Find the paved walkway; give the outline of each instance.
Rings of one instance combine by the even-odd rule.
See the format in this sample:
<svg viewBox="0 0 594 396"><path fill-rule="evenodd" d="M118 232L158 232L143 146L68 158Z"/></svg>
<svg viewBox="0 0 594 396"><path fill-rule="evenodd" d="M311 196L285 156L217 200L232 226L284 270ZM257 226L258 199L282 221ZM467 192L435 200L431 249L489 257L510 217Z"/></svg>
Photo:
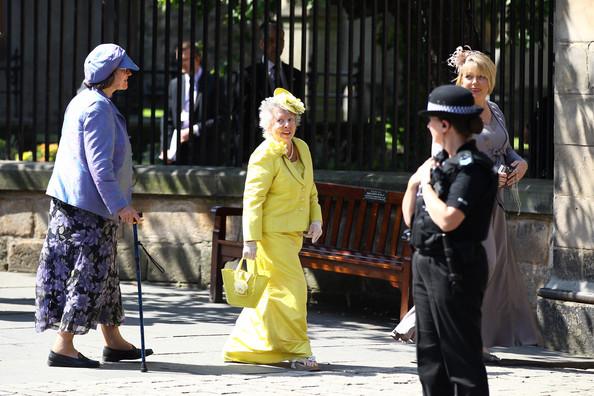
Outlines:
<svg viewBox="0 0 594 396"><path fill-rule="evenodd" d="M324 370L318 373L298 372L282 367L235 364L225 364L221 358L222 346L233 325L239 310L223 304L210 304L206 291L153 284L143 284L145 307L145 332L148 346L155 350L155 354L147 359L149 373L140 373L138 363L119 363L105 364L99 369L49 368L45 362L55 334L52 330L37 335L33 328L34 294L34 275L0 272L0 395L29 395L77 393L87 395L177 395L181 394L204 395L367 395L421 395L420 386L417 376L414 345L397 344L387 336L392 323L374 323L366 319L323 313L310 312L310 333L313 349ZM540 368L524 366L520 367L488 367L491 395L588 395L594 391L594 369L585 370L568 368ZM498 355L516 362L520 359L548 363L578 363L586 361L537 348L501 348L494 350ZM138 323L134 283L124 283L122 289L128 319L122 330L125 336L139 346ZM100 359L101 339L99 332L93 331L86 335L75 338L78 349L90 358Z"/></svg>

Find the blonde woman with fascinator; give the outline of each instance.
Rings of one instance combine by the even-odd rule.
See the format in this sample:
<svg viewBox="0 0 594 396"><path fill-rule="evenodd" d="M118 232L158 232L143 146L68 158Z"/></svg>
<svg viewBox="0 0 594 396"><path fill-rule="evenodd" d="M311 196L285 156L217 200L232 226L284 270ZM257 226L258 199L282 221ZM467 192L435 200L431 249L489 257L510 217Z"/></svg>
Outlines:
<svg viewBox="0 0 594 396"><path fill-rule="evenodd" d="M243 200L243 234L244 240L243 257L248 259L248 265L255 265L259 273L269 276L270 280L256 308L244 308L223 348L224 361L260 364L273 364L288 361L292 369L312 371L318 371L319 367L312 353L308 336L306 316L307 287L298 255L305 235L315 243L322 234L322 217L313 176L312 158L307 144L294 136L295 132L305 108L302 102L285 89L277 88L272 96L262 101L259 116L264 140L254 151L249 159Z"/></svg>
<svg viewBox="0 0 594 396"><path fill-rule="evenodd" d="M484 244L487 253L489 265L489 279L482 307L482 335L484 347L500 346L533 345L541 343L541 336L527 299L525 286L511 247L508 240L506 218L503 202L503 189L515 186L524 176L528 167L527 163L512 147L502 111L496 104L488 99L494 88L496 77L496 66L488 56L467 46L457 48L448 61L449 65L455 68L458 74L456 84L471 90L477 105L483 108L481 115L484 125L483 130L476 137L477 147L491 159L499 171L499 187L496 202L493 209L489 235ZM494 356L485 351L485 360L495 360Z"/></svg>
<svg viewBox="0 0 594 396"><path fill-rule="evenodd" d="M488 237L483 243L487 254L489 269L489 278L482 306L482 335L484 350L484 357L487 362L493 362L499 359L489 352L487 348L495 346L535 345L541 343L541 336L526 296L525 286L511 247L508 243L506 218L503 206L503 189L513 187L524 177L528 167L527 162L512 148L503 113L496 103L488 99L494 89L496 78L496 66L486 54L466 46L457 48L447 62L457 73L455 84L471 90L476 105L484 109L480 115L484 125L482 131L475 136L477 148L490 158L498 171L498 191L492 214ZM414 319L398 325L392 333L392 337L408 341L410 336L414 337ZM433 143L432 154L441 151L441 147Z"/></svg>

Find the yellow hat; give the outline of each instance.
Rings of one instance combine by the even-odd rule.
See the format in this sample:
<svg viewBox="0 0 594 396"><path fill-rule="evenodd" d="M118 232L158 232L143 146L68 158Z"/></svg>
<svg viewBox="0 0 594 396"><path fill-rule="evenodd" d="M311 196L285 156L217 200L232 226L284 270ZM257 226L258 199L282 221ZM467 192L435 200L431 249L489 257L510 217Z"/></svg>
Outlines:
<svg viewBox="0 0 594 396"><path fill-rule="evenodd" d="M274 91L274 102L284 109L298 115L305 113L305 107L302 101L294 96L294 95L287 90L283 88L276 88Z"/></svg>

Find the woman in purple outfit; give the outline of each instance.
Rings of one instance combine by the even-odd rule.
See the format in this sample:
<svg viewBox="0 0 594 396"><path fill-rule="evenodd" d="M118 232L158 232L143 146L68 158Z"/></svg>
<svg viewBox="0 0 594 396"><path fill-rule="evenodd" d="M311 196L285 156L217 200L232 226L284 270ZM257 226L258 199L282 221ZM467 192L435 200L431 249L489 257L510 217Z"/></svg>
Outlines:
<svg viewBox="0 0 594 396"><path fill-rule="evenodd" d="M515 186L524 176L529 165L512 147L502 111L489 97L494 90L496 78L496 66L486 54L466 46L457 48L448 60L448 64L457 71L456 85L466 88L472 92L476 104L484 109L480 115L484 125L483 131L475 136L477 148L488 156L499 170L498 190L495 204L493 208L488 236L483 245L487 253L489 268L489 277L482 306L482 335L485 361L491 363L500 360L487 349L496 346L513 346L542 344L542 339L534 313L530 308L519 268L514 256L512 247L508 243L506 216L503 206L503 189ZM398 340L408 341L415 338L415 317L408 314L392 333L392 337ZM442 148L434 144L432 148L432 154L439 152Z"/></svg>
<svg viewBox="0 0 594 396"><path fill-rule="evenodd" d="M110 99L117 90L127 90L130 75L139 69L122 48L114 44L102 44L95 48L84 61L85 89L72 100L66 109L58 152L46 193L51 197L48 231L41 253L36 282L36 329L39 333L50 328L58 331L47 361L49 366L95 368L101 366L99 362L87 358L74 347L74 336L84 334L100 325L105 342L103 361L116 361L140 358L140 351L122 337L118 328L124 319L116 260L116 232L120 221L128 224L142 221L137 211L131 206L132 164L131 148L124 118Z"/></svg>
<svg viewBox="0 0 594 396"><path fill-rule="evenodd" d="M476 104L484 109L480 116L485 124L482 132L476 136L477 147L491 159L499 171L499 187L496 202L493 208L489 234L483 244L487 252L489 267L489 279L482 306L482 336L485 349L485 359L489 361L498 360L494 355L488 353L487 348L494 346L536 345L541 343L541 335L536 323L536 318L529 305L520 270L508 241L506 216L503 206L503 189L513 187L523 178L529 165L512 147L502 111L489 97L494 89L496 77L496 66L486 54L466 46L457 48L448 61L449 65L455 68L458 74L456 84L468 89L472 92Z"/></svg>

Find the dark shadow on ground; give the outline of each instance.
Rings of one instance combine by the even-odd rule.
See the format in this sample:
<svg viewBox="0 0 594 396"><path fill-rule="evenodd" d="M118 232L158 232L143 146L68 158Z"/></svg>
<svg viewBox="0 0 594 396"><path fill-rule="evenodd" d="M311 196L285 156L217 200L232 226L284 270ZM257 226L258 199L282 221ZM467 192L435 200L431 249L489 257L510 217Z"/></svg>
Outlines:
<svg viewBox="0 0 594 396"><path fill-rule="evenodd" d="M198 290L180 290L170 286L160 286L159 289L143 287L143 309L145 318L144 323L146 327L155 324L187 324L204 322L233 325L242 308L232 307L224 303L210 303L207 292ZM341 333L337 336L348 336L350 331L360 339L363 335L355 332L361 329L361 325L368 326L374 330L389 332L394 324L387 322L382 322L380 318L363 317L358 315L351 315L343 312L338 314L327 309L322 311L309 309L308 314L308 322L311 329L317 331L333 330L339 328ZM125 321L127 325L139 325L138 314L137 293L128 289L123 294L124 307L128 316ZM378 342L378 336L368 338ZM390 342L390 338L386 336L386 342Z"/></svg>
<svg viewBox="0 0 594 396"><path fill-rule="evenodd" d="M35 298L0 298L0 304L23 305L32 306L34 306L35 302Z"/></svg>
<svg viewBox="0 0 594 396"><path fill-rule="evenodd" d="M550 360L530 359L502 358L501 361L489 363L488 366L505 367L522 367L538 369L574 369L583 370L594 369L594 360L587 361L565 360L556 359ZM594 371L578 371L581 373L594 374Z"/></svg>
<svg viewBox="0 0 594 396"><path fill-rule="evenodd" d="M328 375L349 377L372 376L385 373L396 373L417 375L417 368L405 367L396 367L392 368L356 365L327 364L321 363L319 372L309 372L290 369L288 364L268 365L238 364L231 363L223 366L210 366L154 361L147 361L147 367L149 371L158 372L181 373L200 375L278 375L297 376L312 375L321 376ZM109 370L136 371L140 370L140 362L127 362L125 363L111 363L103 364L101 368Z"/></svg>
<svg viewBox="0 0 594 396"><path fill-rule="evenodd" d="M35 316L33 312L27 311L10 311L6 312L0 312L0 320L4 321L17 322L32 322L35 320Z"/></svg>
<svg viewBox="0 0 594 396"><path fill-rule="evenodd" d="M241 309L222 303L211 303L206 290L190 289L180 289L173 286L146 282L143 286L143 297L144 323L147 327L156 324L181 324L206 323L233 325ZM341 312L337 313L329 309L310 309L307 316L310 327L313 331L312 338L315 338L315 332L338 331L337 337L349 337L349 334L357 334L358 339L364 337L373 342L383 341L383 337L379 338L371 333L360 333L361 325L366 326L372 329L387 332L391 329L392 323L382 323L381 318L365 317L358 315ZM139 326L137 296L135 284L123 283L122 299L127 317L124 324L134 326ZM34 313L22 310L8 311L0 312L0 320L21 323L34 321ZM30 306L34 310L34 298L8 298L2 297L0 304L16 304L20 307ZM389 342L388 336L385 341Z"/></svg>

